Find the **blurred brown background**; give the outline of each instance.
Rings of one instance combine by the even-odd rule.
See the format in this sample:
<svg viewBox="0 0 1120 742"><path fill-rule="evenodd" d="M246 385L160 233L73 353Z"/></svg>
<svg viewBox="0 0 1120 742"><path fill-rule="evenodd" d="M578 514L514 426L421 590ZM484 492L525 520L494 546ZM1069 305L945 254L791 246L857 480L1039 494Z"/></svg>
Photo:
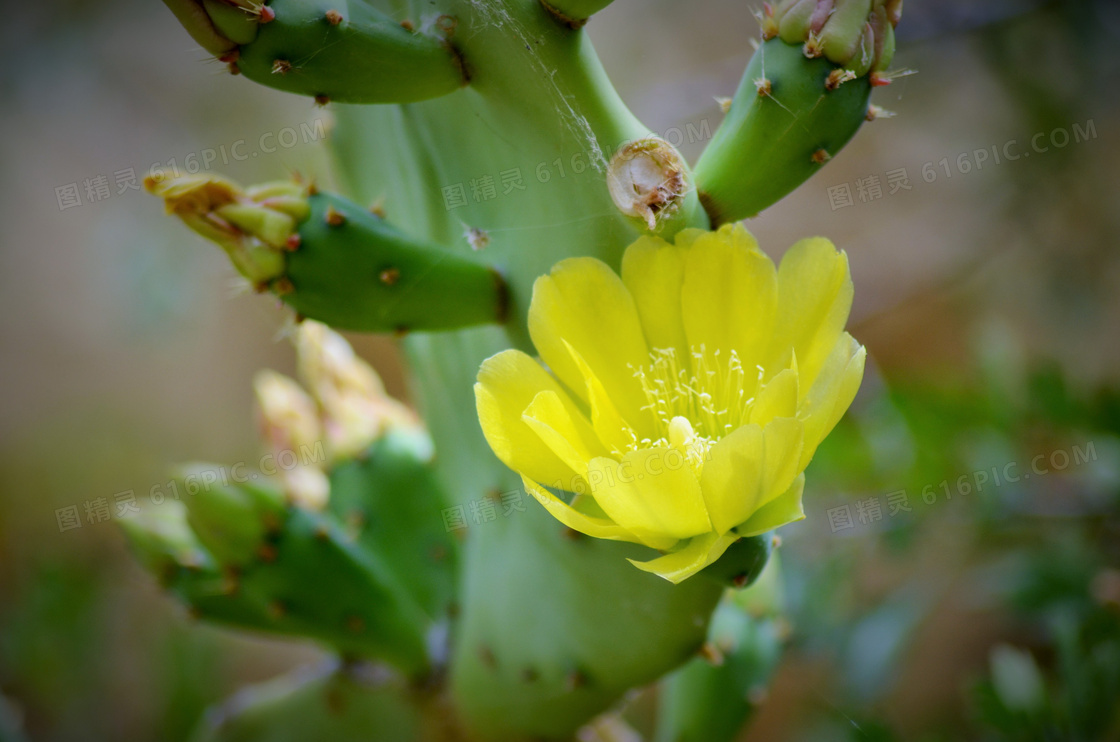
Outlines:
<svg viewBox="0 0 1120 742"><path fill-rule="evenodd" d="M167 482L168 465L183 460L248 461L258 454L251 409L251 375L265 365L290 373L294 361L275 302L240 291L224 255L163 215L159 202L134 188L154 164L187 169L213 157L212 168L247 183L298 171L329 183L329 159L315 127L329 124L330 110L234 78L197 48L160 2L107 2L9 6L0 49L3 136L0 140L0 341L4 395L0 429L0 690L36 740L182 740L202 709L247 682L264 679L315 656L315 649L201 626L189 621L126 553L115 495L132 491L139 507L150 507L149 490ZM1026 394L1023 371L1040 359L1055 363L1072 389L1094 389L1120 382L1120 204L1116 174L1120 165L1120 13L1114 2L960 2L908 1L894 67L919 71L875 92L874 101L898 116L870 123L822 173L749 225L771 255L809 234L824 234L849 252L857 290L852 330L875 359L864 394L891 380L961 384L993 372L1009 395ZM713 97L734 92L757 28L745 3L618 0L588 29L621 95L654 132L714 130L721 116ZM886 713L908 737L958 705L961 674L981 666L1002 618L978 625L967 611L968 595L951 594L891 680L894 700ZM792 738L798 708L830 704L820 665L794 656L782 670L754 739ZM858 547L876 568L858 572L855 602L884 585L950 575L957 552L952 535L939 530L907 567L878 558L870 539ZM396 395L407 396L393 343L385 338L354 337ZM1116 438L1098 437L1093 477L1110 483L1120 460ZM887 433L879 465L890 467L899 450ZM889 174L902 170L911 186L892 193ZM109 519L90 523L100 497L108 503ZM82 527L64 529L65 509L75 507ZM692 162L704 144L686 139L681 149ZM804 554L830 560L829 546L812 549L806 537ZM807 506L811 519L827 528L823 506Z"/></svg>

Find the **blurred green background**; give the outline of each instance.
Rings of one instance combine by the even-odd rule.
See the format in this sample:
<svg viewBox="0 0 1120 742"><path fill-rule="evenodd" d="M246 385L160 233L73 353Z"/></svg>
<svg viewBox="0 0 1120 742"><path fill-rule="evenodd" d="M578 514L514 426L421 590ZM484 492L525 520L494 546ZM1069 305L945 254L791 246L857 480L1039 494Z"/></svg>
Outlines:
<svg viewBox="0 0 1120 742"><path fill-rule="evenodd" d="M772 256L809 234L825 234L849 253L857 290L851 328L873 359L857 403L811 465L805 520L781 534L791 641L775 682L764 694L747 740L1120 739L1120 90L1120 5L1111 0L1053 3L908 1L895 66L918 71L875 93L874 101L898 116L869 124L819 175L749 225ZM251 409L251 375L264 365L291 373L293 358L275 302L239 290L224 256L163 215L160 203L135 188L152 166L209 167L247 183L297 171L331 182L324 138L331 111L230 76L196 46L156 0L57 2L8 7L1 33L0 340L4 396L0 437L0 740L18 727L35 740L184 740L205 709L242 687L317 660L315 647L216 629L191 621L130 558L116 522L154 504L172 462L190 459L249 461L259 455ZM748 6L728 1L618 0L587 28L624 99L654 132L714 131L721 115L713 97L733 93L757 31ZM351 337L397 396L409 396L391 339ZM682 151L693 161L705 142L683 137Z"/></svg>

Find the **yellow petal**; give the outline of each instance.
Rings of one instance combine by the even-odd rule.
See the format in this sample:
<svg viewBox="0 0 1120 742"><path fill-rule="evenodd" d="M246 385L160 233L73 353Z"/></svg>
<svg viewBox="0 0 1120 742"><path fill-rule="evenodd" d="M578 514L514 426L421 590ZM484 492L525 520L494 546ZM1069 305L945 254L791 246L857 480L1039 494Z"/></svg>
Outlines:
<svg viewBox="0 0 1120 742"><path fill-rule="evenodd" d="M796 418L776 418L762 428L755 424L741 427L717 443L711 450L703 469L701 484L715 532L725 533L751 518L758 511L784 492L801 471L800 456L803 443L803 425Z"/></svg>
<svg viewBox="0 0 1120 742"><path fill-rule="evenodd" d="M555 391L543 391L538 393L521 418L555 454L574 472L582 477L586 474L587 464L591 459L608 453L599 441L590 424L582 414L572 414ZM574 492L574 482L560 488Z"/></svg>
<svg viewBox="0 0 1120 742"><path fill-rule="evenodd" d="M595 434L610 453L621 456L623 452L634 447L638 439L633 426L620 414L601 383L588 366L581 355L565 341L565 346L575 361L584 381L591 410L591 421ZM651 421L649 415L643 415L637 422L642 424L641 429L645 438L649 435L648 428Z"/></svg>
<svg viewBox="0 0 1120 742"><path fill-rule="evenodd" d="M760 509L747 521L735 529L735 533L745 537L755 536L786 524L800 520L805 517L802 504L802 499L805 477L802 473L796 478L788 489L770 503Z"/></svg>
<svg viewBox="0 0 1120 742"><path fill-rule="evenodd" d="M801 468L807 466L813 454L820 443L836 425L853 401L862 380L866 354L866 350L847 333L843 333L824 364L818 378L808 393L799 413L804 425L804 444L801 456Z"/></svg>
<svg viewBox="0 0 1120 742"><path fill-rule="evenodd" d="M777 299L777 281L775 268L769 258L759 250L753 237L740 225L727 225L717 232L697 236L686 253L685 274L682 290L682 306L686 336L694 351L703 345L709 353L736 351L743 365L749 368L757 363L770 341Z"/></svg>
<svg viewBox="0 0 1120 742"><path fill-rule="evenodd" d="M681 290L684 273L684 250L657 237L643 236L627 248L623 257L621 269L622 280L634 299L648 346L657 349L675 349L680 358L687 357L687 347L681 310Z"/></svg>
<svg viewBox="0 0 1120 742"><path fill-rule="evenodd" d="M686 249L690 247L697 238L710 232L706 230L698 228L687 228L678 232L674 237L674 242L677 247Z"/></svg>
<svg viewBox="0 0 1120 742"><path fill-rule="evenodd" d="M523 484L528 492L555 518L565 526L595 538L641 543L636 537L608 519L592 517L572 507L529 478L522 475Z"/></svg>
<svg viewBox="0 0 1120 742"><path fill-rule="evenodd" d="M592 495L611 520L639 537L646 543L664 545L667 540L671 543L711 530L711 525L698 481L683 454L671 448L653 448L627 452L621 462L605 457L593 459L589 464L588 474Z"/></svg>
<svg viewBox="0 0 1120 742"><path fill-rule="evenodd" d="M649 356L633 299L618 276L600 261L590 258L570 258L555 265L549 275L538 278L534 285L528 321L531 338L542 359L557 376L585 401L588 397L577 364L568 352L565 343L569 344L580 354L624 415L634 416L645 403L645 396L631 369L647 363Z"/></svg>
<svg viewBox="0 0 1120 742"><path fill-rule="evenodd" d="M853 288L846 254L837 250L829 240L822 238L810 238L797 243L786 252L778 271L778 306L774 342L795 350L799 363L801 384L806 389L812 385L844 328L851 308ZM780 355L782 348L772 347L773 354Z"/></svg>
<svg viewBox="0 0 1120 742"><path fill-rule="evenodd" d="M789 368L780 372L768 381L760 392L758 393L751 412L750 422L765 426L771 419L794 416L798 410L799 388L799 377L797 368Z"/></svg>
<svg viewBox="0 0 1120 742"><path fill-rule="evenodd" d="M553 391L578 414L574 404L556 381L534 360L520 351L508 350L497 354L482 363L475 387L476 405L482 429L487 441L498 458L510 468L535 480L548 482L569 481L577 474L554 453L523 421L522 414L540 391Z"/></svg>
<svg viewBox="0 0 1120 742"><path fill-rule="evenodd" d="M722 439L710 449L702 471L701 485L714 530L722 534L746 520L754 510L762 477L764 451L763 432L760 426L751 424L740 427Z"/></svg>
<svg viewBox="0 0 1120 742"><path fill-rule="evenodd" d="M763 443L764 447L762 475L760 480L758 498L754 506L755 511L762 509L785 492L803 469L800 465L800 456L803 445L803 425L796 418L776 418L768 423L763 431Z"/></svg>
<svg viewBox="0 0 1120 742"><path fill-rule="evenodd" d="M632 564L642 570L656 574L673 583L677 584L691 576L718 559L731 544L738 540L739 536L734 534L719 535L715 533L708 533L693 538L681 549L652 560L644 562L628 559Z"/></svg>

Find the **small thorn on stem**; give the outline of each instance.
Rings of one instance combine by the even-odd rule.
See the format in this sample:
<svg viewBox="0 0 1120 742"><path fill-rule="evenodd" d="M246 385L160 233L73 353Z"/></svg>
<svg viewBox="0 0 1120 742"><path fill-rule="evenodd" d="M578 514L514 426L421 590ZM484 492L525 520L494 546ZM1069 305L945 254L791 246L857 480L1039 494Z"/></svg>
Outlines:
<svg viewBox="0 0 1120 742"><path fill-rule="evenodd" d="M464 236L473 251L478 251L483 249L490 244L490 237L488 231L475 227L466 226Z"/></svg>
<svg viewBox="0 0 1120 742"><path fill-rule="evenodd" d="M711 642L706 642L700 647L699 654L710 665L718 667L724 665L724 655L716 645Z"/></svg>
<svg viewBox="0 0 1120 742"><path fill-rule="evenodd" d="M772 84L770 80L764 77L754 80L754 84L758 95L762 97L769 97L772 92Z"/></svg>
<svg viewBox="0 0 1120 742"><path fill-rule="evenodd" d="M385 219L386 213L384 207L384 198L382 195L370 205L369 212L381 219Z"/></svg>
<svg viewBox="0 0 1120 742"><path fill-rule="evenodd" d="M573 670L566 676L566 685L569 692L572 692L586 686L588 682L586 674L579 670Z"/></svg>
<svg viewBox="0 0 1120 742"><path fill-rule="evenodd" d="M333 206L329 206L326 213L325 220L326 224L332 227L337 227L345 224L346 220L345 216L336 210Z"/></svg>
<svg viewBox="0 0 1120 742"><path fill-rule="evenodd" d="M733 102L732 98L724 96L716 96L714 99L717 103L722 113L726 114L729 112Z"/></svg>
<svg viewBox="0 0 1120 742"><path fill-rule="evenodd" d="M333 9L326 11L325 18L330 25L337 26L343 22L343 16L339 11Z"/></svg>
<svg viewBox="0 0 1120 742"><path fill-rule="evenodd" d="M271 69L272 74L286 74L290 72L292 68L291 61L280 59L275 59Z"/></svg>
<svg viewBox="0 0 1120 742"><path fill-rule="evenodd" d="M318 94L314 96L314 100L317 105L322 107L328 105L330 102L330 97L325 94Z"/></svg>
<svg viewBox="0 0 1120 742"><path fill-rule="evenodd" d="M882 87L891 84L892 80L890 77L880 72L872 72L869 78L870 85L873 87Z"/></svg>
<svg viewBox="0 0 1120 742"><path fill-rule="evenodd" d="M826 80L825 86L827 90L835 90L845 82L856 79L856 75L852 70L842 69L834 69L829 74Z"/></svg>
<svg viewBox="0 0 1120 742"><path fill-rule="evenodd" d="M230 74L235 76L240 74L240 68L236 62L230 62L228 65L228 69Z"/></svg>
<svg viewBox="0 0 1120 742"><path fill-rule="evenodd" d="M400 270L394 267L390 267L381 271L379 275L379 279L381 283L387 286L393 286L400 280Z"/></svg>
<svg viewBox="0 0 1120 742"><path fill-rule="evenodd" d="M803 53L806 58L816 58L822 56L823 52L823 43L820 36L816 33L810 32L807 40L803 47Z"/></svg>
<svg viewBox="0 0 1120 742"><path fill-rule="evenodd" d="M782 544L782 539L780 535L775 534L771 540L771 549L778 549Z"/></svg>
<svg viewBox="0 0 1120 742"><path fill-rule="evenodd" d="M866 116L866 120L870 122L882 118L889 118L897 115L893 112L872 104L869 107Z"/></svg>
<svg viewBox="0 0 1120 742"><path fill-rule="evenodd" d="M814 152L811 156L812 161L817 164L823 164L831 159L831 155L823 147Z"/></svg>
<svg viewBox="0 0 1120 742"><path fill-rule="evenodd" d="M285 242L285 248L290 251L295 251L300 247L302 239L300 233L292 233Z"/></svg>
<svg viewBox="0 0 1120 742"><path fill-rule="evenodd" d="M409 19L405 19L400 22L401 27L408 31L412 32L416 30L413 22Z"/></svg>
<svg viewBox="0 0 1120 742"><path fill-rule="evenodd" d="M266 5L262 5L259 11L258 10L259 22L262 24L268 23L276 19L275 11L270 7Z"/></svg>
<svg viewBox="0 0 1120 742"><path fill-rule="evenodd" d="M745 571L734 576L731 581L731 585L736 589L741 589L747 586L749 580L749 576Z"/></svg>
<svg viewBox="0 0 1120 742"><path fill-rule="evenodd" d="M239 48L236 48L218 57L219 61L226 63L231 63L235 62L239 59L240 53Z"/></svg>

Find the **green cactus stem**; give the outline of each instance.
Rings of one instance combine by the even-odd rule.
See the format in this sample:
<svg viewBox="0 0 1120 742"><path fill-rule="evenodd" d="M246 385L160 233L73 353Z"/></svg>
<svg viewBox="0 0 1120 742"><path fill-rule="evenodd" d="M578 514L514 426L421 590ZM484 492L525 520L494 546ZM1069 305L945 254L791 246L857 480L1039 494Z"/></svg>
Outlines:
<svg viewBox="0 0 1120 742"><path fill-rule="evenodd" d="M838 67L824 58L805 58L801 48L777 38L764 42L751 59L728 112L694 169L701 200L715 225L754 216L796 188L815 173L849 141L867 117L871 85L866 77L847 81L831 90L828 81Z"/></svg>
<svg viewBox="0 0 1120 742"><path fill-rule="evenodd" d="M327 508L364 550L378 558L401 585L406 585L412 597L433 622L443 620L455 611L458 544L444 525L439 511L445 506L430 460L430 441L425 434L415 430L399 429L390 431L373 443L365 455L337 466L330 473L331 493Z"/></svg>
<svg viewBox="0 0 1120 742"><path fill-rule="evenodd" d="M455 254L408 237L376 215L339 196L319 192L298 182L282 181L245 188L221 176L189 176L145 181L146 189L165 200L168 212L179 216L191 229L222 246L236 267L260 291L271 290L300 314L342 329L377 332L417 330L444 330L505 321L508 298L505 279L494 269L471 256Z"/></svg>
<svg viewBox="0 0 1120 742"><path fill-rule="evenodd" d="M714 613L710 633L711 657L697 657L668 678L663 687L655 742L734 742L744 724L764 698L770 678L781 656L783 625L779 618L752 618L731 602L724 602Z"/></svg>
<svg viewBox="0 0 1120 742"><path fill-rule="evenodd" d="M847 143L869 117L870 88L889 82L884 73L894 54L894 28L901 12L901 2L892 0L787 0L762 14L763 41L749 63L724 120L693 170L701 199L714 225L754 216L783 197L813 175Z"/></svg>
<svg viewBox="0 0 1120 742"><path fill-rule="evenodd" d="M465 571L463 593L471 597L457 630L450 685L461 715L481 740L570 740L582 723L605 710L629 688L647 684L693 655L704 642L708 618L724 588L714 580L694 579L675 586L657 576L633 569L625 557L648 559L650 552L644 547L583 537L566 530L527 497L526 510L485 524L467 537L467 556L477 569Z"/></svg>
<svg viewBox="0 0 1120 742"><path fill-rule="evenodd" d="M765 697L769 681L778 664L789 629L781 614L780 566L775 555L754 585L743 591L728 591L713 616L704 652L668 677L662 687L654 742L732 742Z"/></svg>
<svg viewBox="0 0 1120 742"><path fill-rule="evenodd" d="M705 568L701 574L710 579L714 579L730 587L743 590L753 584L768 563L774 540L772 533L766 533L758 536L740 539L731 545L719 560Z"/></svg>
<svg viewBox="0 0 1120 742"><path fill-rule="evenodd" d="M309 740L329 740L333 742L367 742L371 740L407 740L448 742L442 728L440 699L413 688L376 666L332 662L245 689L211 712L192 737L193 742L305 742Z"/></svg>
<svg viewBox="0 0 1120 742"><path fill-rule="evenodd" d="M399 22L367 3L356 0L273 0L268 4L246 0L164 0L202 46L230 64L230 70L268 87L325 100L360 103L412 102L450 94L467 83L467 73L451 41L457 24L450 16L433 17L431 22Z"/></svg>
<svg viewBox="0 0 1120 742"><path fill-rule="evenodd" d="M505 321L508 301L505 281L496 270L474 259L409 238L366 209L337 196L321 193L309 196L311 216L298 227L299 246L287 256L286 283L273 284L284 302L301 314L342 329L379 332L444 330Z"/></svg>
<svg viewBox="0 0 1120 742"><path fill-rule="evenodd" d="M430 666L426 635L434 621L417 602L407 585L377 556L354 542L332 517L285 505L279 493L254 484L221 483L203 475L224 470L220 467L197 466L181 474L179 490L185 493L183 502L170 501L153 510L154 519L138 519L127 527L134 549L170 591L179 596L197 616L222 623L271 633L314 638L346 655L383 659L413 677L425 674Z"/></svg>

